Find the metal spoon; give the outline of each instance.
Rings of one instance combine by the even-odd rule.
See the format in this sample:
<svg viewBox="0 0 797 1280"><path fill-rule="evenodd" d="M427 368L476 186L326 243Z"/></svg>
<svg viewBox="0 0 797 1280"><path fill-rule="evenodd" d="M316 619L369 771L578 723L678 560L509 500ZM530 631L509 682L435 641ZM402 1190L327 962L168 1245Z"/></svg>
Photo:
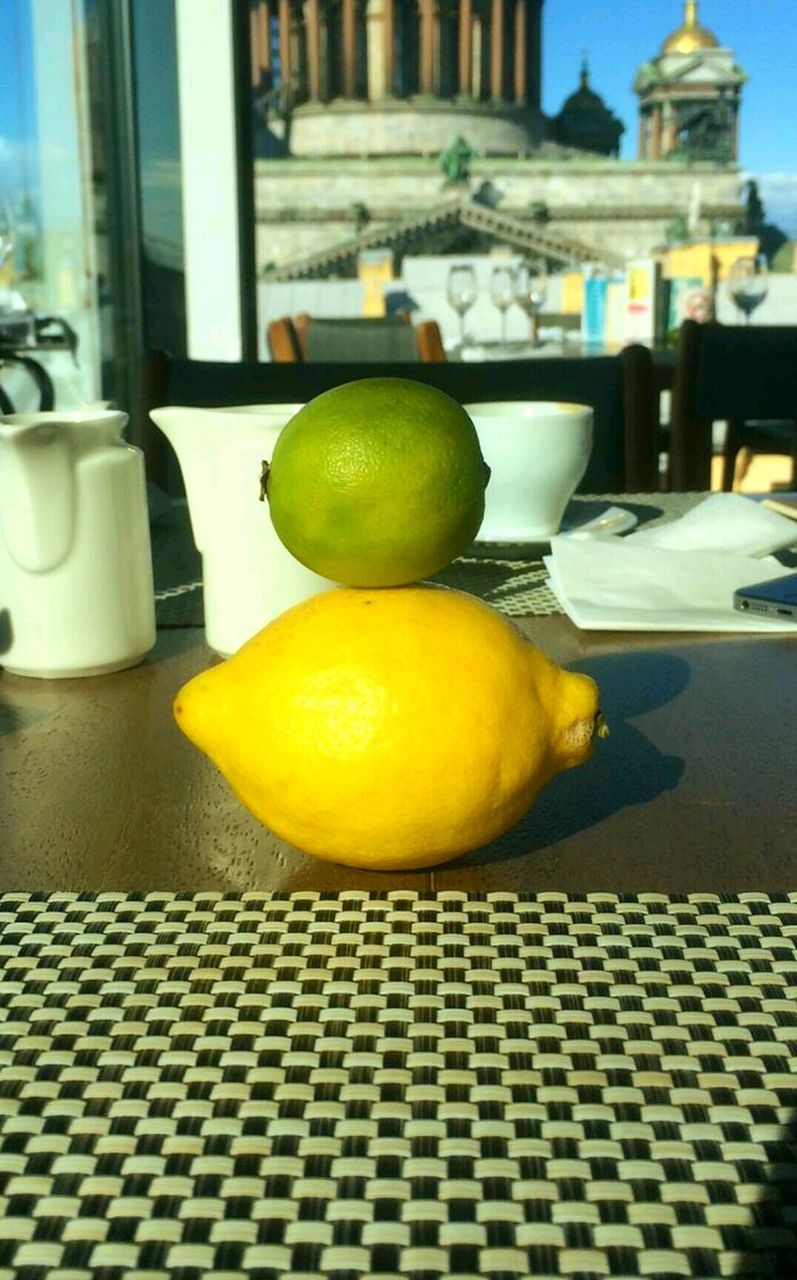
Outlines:
<svg viewBox="0 0 797 1280"><path fill-rule="evenodd" d="M566 536L578 538L591 536L595 534L610 534L614 535L626 532L635 527L638 521L636 515L619 507L612 506L598 516L568 531Z"/></svg>

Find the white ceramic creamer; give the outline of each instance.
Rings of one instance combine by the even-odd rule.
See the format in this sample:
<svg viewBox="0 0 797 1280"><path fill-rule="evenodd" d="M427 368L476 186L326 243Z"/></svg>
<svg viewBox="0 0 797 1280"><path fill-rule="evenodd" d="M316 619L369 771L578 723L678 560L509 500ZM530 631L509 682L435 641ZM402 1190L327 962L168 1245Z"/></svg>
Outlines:
<svg viewBox="0 0 797 1280"><path fill-rule="evenodd" d="M150 415L176 452L184 479L194 541L202 557L206 640L219 653L228 657L282 611L334 584L303 566L283 545L274 531L267 502L260 499L261 462L269 462L279 433L301 404L244 406L224 409L166 407L153 410Z"/></svg>
<svg viewBox="0 0 797 1280"><path fill-rule="evenodd" d="M18 675L48 678L99 675L138 664L155 643L155 616L152 562L143 453L121 438L128 416L118 411L92 409L11 415L0 418L0 642L0 665Z"/></svg>

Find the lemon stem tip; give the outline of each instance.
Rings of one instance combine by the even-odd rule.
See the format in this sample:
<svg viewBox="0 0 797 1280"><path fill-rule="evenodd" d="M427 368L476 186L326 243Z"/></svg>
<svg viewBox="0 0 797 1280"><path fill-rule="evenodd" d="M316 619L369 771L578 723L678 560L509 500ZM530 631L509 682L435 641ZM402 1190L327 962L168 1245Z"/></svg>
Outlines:
<svg viewBox="0 0 797 1280"><path fill-rule="evenodd" d="M610 732L608 724L602 712L598 711L594 724L594 737L598 739L604 739L610 737Z"/></svg>

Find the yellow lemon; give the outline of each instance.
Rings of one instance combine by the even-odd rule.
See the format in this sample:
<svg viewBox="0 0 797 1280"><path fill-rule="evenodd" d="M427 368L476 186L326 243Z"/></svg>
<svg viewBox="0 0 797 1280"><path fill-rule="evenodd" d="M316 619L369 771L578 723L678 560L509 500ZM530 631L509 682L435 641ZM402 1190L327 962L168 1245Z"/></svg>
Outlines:
<svg viewBox="0 0 797 1280"><path fill-rule="evenodd" d="M280 615L226 661L193 678L176 696L173 709L180 728L215 763L245 806L277 835L318 858L375 869L417 868L443 862L494 839L521 818L542 786L556 773L585 761L604 730L595 683L588 676L563 671L491 607L464 593L433 585L383 590L338 588L315 596Z"/></svg>
<svg viewBox="0 0 797 1280"><path fill-rule="evenodd" d="M274 449L266 484L271 518L278 537L300 562L330 580L354 586L395 586L428 577L447 565L474 540L484 516L484 492L489 474L472 421L462 407L444 393L412 379L370 378L349 383L320 394L301 409L283 429Z"/></svg>

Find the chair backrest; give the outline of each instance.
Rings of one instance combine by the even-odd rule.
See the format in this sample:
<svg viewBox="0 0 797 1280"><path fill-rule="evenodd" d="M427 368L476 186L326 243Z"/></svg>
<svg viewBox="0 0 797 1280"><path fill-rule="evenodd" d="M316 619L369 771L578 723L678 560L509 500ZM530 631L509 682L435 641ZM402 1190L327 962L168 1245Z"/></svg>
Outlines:
<svg viewBox="0 0 797 1280"><path fill-rule="evenodd" d="M419 321L415 328L415 334L418 352L421 362L445 361L447 357L445 351L439 326L435 320Z"/></svg>
<svg viewBox="0 0 797 1280"><path fill-rule="evenodd" d="M273 361L294 363L303 359L301 348L292 320L288 317L283 317L271 321L267 327L267 341L270 355Z"/></svg>
<svg viewBox="0 0 797 1280"><path fill-rule="evenodd" d="M634 344L616 356L574 356L499 362L445 362L368 365L367 376L413 378L441 389L463 404L497 399L561 400L592 405L594 412L594 442L591 460L578 491L608 493L655 491L658 487L658 411L650 350ZM327 389L364 377L363 363L238 363L195 361L171 357L163 351L151 351L144 362L142 400L147 409L169 404L209 407L276 402L306 402ZM170 445L149 421L143 427L149 478L165 488L174 489L164 478L173 473L173 462L167 467Z"/></svg>
<svg viewBox="0 0 797 1280"><path fill-rule="evenodd" d="M306 361L311 362L383 362L396 361L408 363L420 360L414 332L401 316L312 319L307 327L306 338Z"/></svg>
<svg viewBox="0 0 797 1280"><path fill-rule="evenodd" d="M304 312L296 315L293 319L293 325L302 359L307 359L307 331L312 318L309 313Z"/></svg>
<svg viewBox="0 0 797 1280"><path fill-rule="evenodd" d="M674 376L671 417L672 455L671 468L673 488L685 490L709 488L712 449L711 425L714 420L768 420L797 418L797 326L729 326L697 323L687 319L681 328Z"/></svg>

